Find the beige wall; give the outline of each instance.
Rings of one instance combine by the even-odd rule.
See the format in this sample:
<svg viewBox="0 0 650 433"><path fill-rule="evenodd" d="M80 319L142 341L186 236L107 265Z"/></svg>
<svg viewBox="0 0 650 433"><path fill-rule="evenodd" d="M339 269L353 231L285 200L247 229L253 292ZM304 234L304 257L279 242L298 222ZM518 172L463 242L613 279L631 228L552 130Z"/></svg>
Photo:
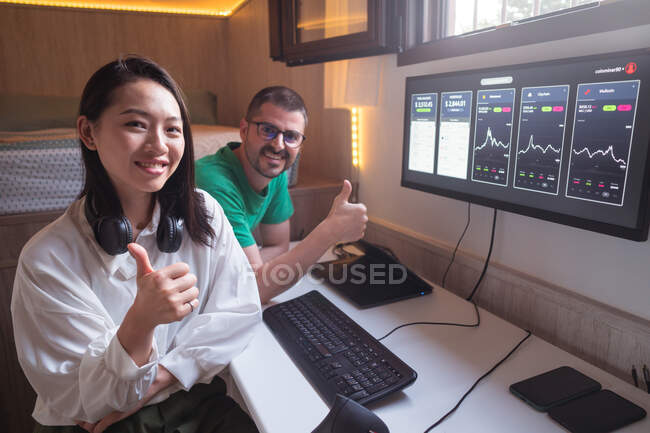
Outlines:
<svg viewBox="0 0 650 433"><path fill-rule="evenodd" d="M405 77L545 60L632 49L650 46L650 25L571 39L406 66L397 68L395 55L381 56L381 82L378 106L364 110L361 121L363 162L360 177L360 199L367 205L370 216L410 230L453 248L465 225L467 203L400 187L402 155ZM496 226L495 245L491 260L582 295L650 320L650 242L639 243L501 211ZM492 216L491 209L473 204L470 227L460 249L483 258L487 254Z"/></svg>

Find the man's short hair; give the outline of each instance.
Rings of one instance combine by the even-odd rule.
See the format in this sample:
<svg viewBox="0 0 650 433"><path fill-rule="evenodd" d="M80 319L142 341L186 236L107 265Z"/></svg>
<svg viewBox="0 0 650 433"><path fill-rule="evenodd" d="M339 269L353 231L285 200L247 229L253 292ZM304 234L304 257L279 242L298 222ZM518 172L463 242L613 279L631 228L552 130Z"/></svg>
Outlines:
<svg viewBox="0 0 650 433"><path fill-rule="evenodd" d="M258 113L262 105L268 102L289 112L297 111L301 113L304 119L306 128L308 121L308 116L304 101L298 93L291 89L284 86L271 86L260 90L252 99L248 107L246 114L246 119L249 120Z"/></svg>

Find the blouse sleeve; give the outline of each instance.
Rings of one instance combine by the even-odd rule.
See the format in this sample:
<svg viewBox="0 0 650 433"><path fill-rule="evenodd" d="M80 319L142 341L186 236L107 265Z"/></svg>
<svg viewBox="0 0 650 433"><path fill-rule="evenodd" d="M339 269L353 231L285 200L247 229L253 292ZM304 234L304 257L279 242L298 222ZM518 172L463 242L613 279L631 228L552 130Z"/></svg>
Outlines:
<svg viewBox="0 0 650 433"><path fill-rule="evenodd" d="M141 367L137 366L121 345L116 335L118 329L85 280L66 266L65 260L51 252L43 252L44 248L38 252L32 251L22 252L17 269L11 306L18 359L30 383L38 395L51 410L68 419L95 422L114 410L124 411L134 407L143 397L156 376L158 352L155 342L149 362Z"/></svg>
<svg viewBox="0 0 650 433"><path fill-rule="evenodd" d="M245 348L252 338L261 319L261 308L256 279L248 260L235 237L233 231L220 206L210 197L204 194L209 211L213 216L213 226L216 235L210 252L211 256L209 263L211 277L204 296L198 309L189 320L184 320L172 343L172 349L161 359L160 364L166 368L177 378L184 389L188 389L198 382L208 382Z"/></svg>

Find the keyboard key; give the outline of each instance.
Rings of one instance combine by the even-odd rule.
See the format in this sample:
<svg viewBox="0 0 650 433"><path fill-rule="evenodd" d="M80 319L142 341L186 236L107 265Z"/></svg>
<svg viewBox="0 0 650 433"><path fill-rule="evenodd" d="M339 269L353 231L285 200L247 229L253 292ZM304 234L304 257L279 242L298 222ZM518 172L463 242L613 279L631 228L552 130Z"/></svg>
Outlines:
<svg viewBox="0 0 650 433"><path fill-rule="evenodd" d="M363 390L359 391L350 395L349 398L353 399L354 400L358 400L369 395L367 391Z"/></svg>
<svg viewBox="0 0 650 433"><path fill-rule="evenodd" d="M398 381L399 379L397 377L393 376L388 378L385 381L385 383L389 384L389 385L394 383Z"/></svg>
<svg viewBox="0 0 650 433"><path fill-rule="evenodd" d="M388 387L389 385L384 382L380 382L368 388L367 389L366 391L371 394L375 393Z"/></svg>
<svg viewBox="0 0 650 433"><path fill-rule="evenodd" d="M331 354L324 345L320 343L318 343L314 344L314 346L319 352L322 356L327 357L331 357Z"/></svg>

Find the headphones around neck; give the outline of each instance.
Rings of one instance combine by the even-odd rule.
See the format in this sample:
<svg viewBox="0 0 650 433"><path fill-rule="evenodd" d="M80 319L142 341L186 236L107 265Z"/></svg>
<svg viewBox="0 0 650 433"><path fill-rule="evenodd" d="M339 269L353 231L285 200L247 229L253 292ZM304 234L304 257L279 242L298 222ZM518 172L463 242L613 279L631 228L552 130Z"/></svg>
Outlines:
<svg viewBox="0 0 650 433"><path fill-rule="evenodd" d="M94 199L87 194L85 202L85 215L94 233L96 240L103 249L110 255L117 255L127 252L127 245L133 241L133 233L131 225L129 221L124 215L114 216L100 216L94 204ZM156 237L159 250L166 253L176 252L182 243L183 223L183 219L173 216L165 215L161 214Z"/></svg>

